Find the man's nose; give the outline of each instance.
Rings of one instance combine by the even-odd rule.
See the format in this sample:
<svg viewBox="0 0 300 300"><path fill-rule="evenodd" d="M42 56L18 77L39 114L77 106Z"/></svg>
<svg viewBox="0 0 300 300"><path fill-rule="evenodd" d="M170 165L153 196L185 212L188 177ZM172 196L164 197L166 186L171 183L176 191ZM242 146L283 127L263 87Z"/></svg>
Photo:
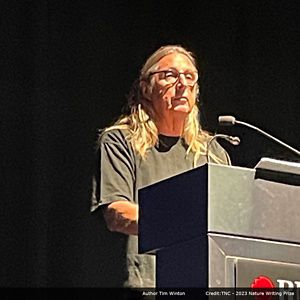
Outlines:
<svg viewBox="0 0 300 300"><path fill-rule="evenodd" d="M187 85L186 79L184 75L185 74L179 74L178 78L177 87L178 88L180 88L181 89L186 87Z"/></svg>

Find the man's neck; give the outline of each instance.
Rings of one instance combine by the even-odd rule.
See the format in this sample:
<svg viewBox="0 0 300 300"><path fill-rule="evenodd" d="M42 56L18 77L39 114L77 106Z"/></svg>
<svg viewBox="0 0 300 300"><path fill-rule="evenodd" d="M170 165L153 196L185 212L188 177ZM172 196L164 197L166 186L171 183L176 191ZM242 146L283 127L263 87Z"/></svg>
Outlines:
<svg viewBox="0 0 300 300"><path fill-rule="evenodd" d="M161 134L168 136L182 136L184 127L185 118L181 117L177 118L165 118L161 120L157 123L158 133Z"/></svg>

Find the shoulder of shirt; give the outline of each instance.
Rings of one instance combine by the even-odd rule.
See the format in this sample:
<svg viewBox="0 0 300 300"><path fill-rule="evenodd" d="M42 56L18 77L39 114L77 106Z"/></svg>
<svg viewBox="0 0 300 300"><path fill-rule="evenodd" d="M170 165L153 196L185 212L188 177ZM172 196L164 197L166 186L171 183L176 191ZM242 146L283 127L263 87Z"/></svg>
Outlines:
<svg viewBox="0 0 300 300"><path fill-rule="evenodd" d="M222 160L224 164L228 164L231 165L231 161L230 157L228 153L218 142L219 141L213 140L210 146L210 151L220 159Z"/></svg>
<svg viewBox="0 0 300 300"><path fill-rule="evenodd" d="M127 143L127 137L129 133L129 130L127 129L114 129L116 128L109 129L109 128L99 132L98 142L99 144L110 143L115 143L120 144Z"/></svg>
<svg viewBox="0 0 300 300"><path fill-rule="evenodd" d="M226 151L220 144L217 140L213 140L210 146L210 151L216 154L221 153L226 153Z"/></svg>

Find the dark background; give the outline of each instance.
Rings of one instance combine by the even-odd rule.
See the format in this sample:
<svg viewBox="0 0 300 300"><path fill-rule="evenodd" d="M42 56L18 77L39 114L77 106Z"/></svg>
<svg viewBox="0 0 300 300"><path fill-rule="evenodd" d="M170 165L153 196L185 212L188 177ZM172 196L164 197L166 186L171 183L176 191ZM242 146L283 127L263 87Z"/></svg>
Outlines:
<svg viewBox="0 0 300 300"><path fill-rule="evenodd" d="M252 123L296 148L300 149L299 136L299 18L297 1L127 1L46 1L42 0L0 2L0 62L1 106L0 115L1 137L1 220L0 287L98 287L111 285L116 277L118 262L114 257L120 249L108 245L108 233L104 231L100 213L89 214L90 183L94 165L94 143L97 129L108 125L118 117L131 85L146 58L160 46L172 43L184 45L197 54L203 75L201 79L201 114L203 126L213 132L225 132L239 136L243 140L239 148L224 144L231 156L234 165L253 168L262 156L293 160L297 158L288 151L247 128L218 128L217 117L221 114L232 114L240 120ZM117 233L114 237L117 243L120 237Z"/></svg>

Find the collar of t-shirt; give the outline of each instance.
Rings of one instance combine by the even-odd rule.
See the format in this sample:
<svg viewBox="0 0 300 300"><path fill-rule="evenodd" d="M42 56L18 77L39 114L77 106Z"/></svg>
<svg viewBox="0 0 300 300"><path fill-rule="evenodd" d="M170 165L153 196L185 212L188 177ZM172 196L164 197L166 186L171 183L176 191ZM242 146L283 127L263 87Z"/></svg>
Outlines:
<svg viewBox="0 0 300 300"><path fill-rule="evenodd" d="M180 136L168 136L160 134L158 135L159 141L157 147L156 145L157 150L161 152L165 152L169 150L177 143L180 138Z"/></svg>

